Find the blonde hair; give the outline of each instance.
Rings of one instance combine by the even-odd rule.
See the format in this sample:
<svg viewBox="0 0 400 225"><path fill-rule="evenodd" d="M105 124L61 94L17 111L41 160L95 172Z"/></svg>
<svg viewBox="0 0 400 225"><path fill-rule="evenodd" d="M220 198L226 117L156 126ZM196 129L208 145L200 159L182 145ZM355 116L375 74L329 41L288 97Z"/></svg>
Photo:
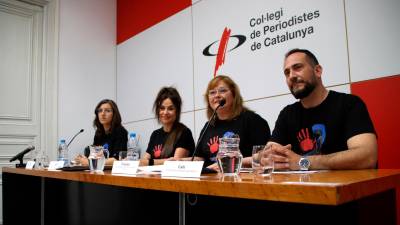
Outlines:
<svg viewBox="0 0 400 225"><path fill-rule="evenodd" d="M224 82L227 85L233 96L233 103L231 111L232 112L229 118L230 119L232 119L238 116L244 111L248 110L247 108L243 106L243 99L240 93L239 87L237 85L229 76L223 75L218 75L209 81L206 91L204 94L204 98L206 102L207 106L207 118L210 119L214 111L211 107L209 100L208 94L210 90L214 89L220 82Z"/></svg>

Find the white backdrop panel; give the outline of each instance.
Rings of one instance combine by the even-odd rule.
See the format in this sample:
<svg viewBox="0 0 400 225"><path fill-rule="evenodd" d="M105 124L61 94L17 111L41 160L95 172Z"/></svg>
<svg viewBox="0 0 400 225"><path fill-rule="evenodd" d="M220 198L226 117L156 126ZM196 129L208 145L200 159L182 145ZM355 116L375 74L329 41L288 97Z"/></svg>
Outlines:
<svg viewBox="0 0 400 225"><path fill-rule="evenodd" d="M343 2L339 0L316 0L294 1L288 2L283 0L273 1L253 0L250 5L248 1L210 0L197 2L193 7L194 75L194 82L195 86L194 95L195 108L197 109L205 107L202 95L209 80L213 77L216 60L216 56L203 56L203 50L212 43L217 42L210 47L210 53L217 54L219 41L225 27L231 29L231 35L243 35L247 37L244 44L231 51L238 43L237 38L229 38L224 64L219 69L217 74L226 74L231 76L239 85L245 100L253 99L288 93L286 85L282 81L283 77L282 66L284 53L294 47L307 48L314 52L326 70L332 75L325 79L325 85L335 85L349 82ZM260 43L260 49L252 51L251 47L254 42ZM252 31L260 31L259 37L251 38ZM265 20L256 26L253 22L262 20L263 15ZM275 14L275 19L266 21L271 14ZM287 33L291 35L297 35L296 38L288 39ZM296 25L288 26L290 21L297 21ZM278 39L280 43L271 44ZM276 28L272 33L271 27ZM264 32L267 26L269 31ZM303 22L297 22L302 18ZM287 41L282 41L286 37ZM271 45L267 46L263 43Z"/></svg>
<svg viewBox="0 0 400 225"><path fill-rule="evenodd" d="M192 5L196 4L198 2L202 0L192 0Z"/></svg>
<svg viewBox="0 0 400 225"><path fill-rule="evenodd" d="M174 85L178 90L183 100L183 111L187 111L193 109L193 79L192 46L191 9L188 8L124 42L117 47L117 99L124 122L136 121L154 117L152 111L152 105L158 92L162 86L167 86Z"/></svg>
<svg viewBox="0 0 400 225"><path fill-rule="evenodd" d="M330 90L333 90L339 92L346 93L350 94L351 93L350 88L350 84L345 84L347 85L341 85L327 88Z"/></svg>
<svg viewBox="0 0 400 225"><path fill-rule="evenodd" d="M279 96L246 102L245 105L250 109L254 111L265 119L266 119L270 127L271 131L274 129L275 123L281 110L287 105L292 104L297 101L291 94L289 94ZM330 90L334 90L340 92L346 93L350 93L350 87L347 83L346 85L341 85L328 88Z"/></svg>
<svg viewBox="0 0 400 225"><path fill-rule="evenodd" d="M78 153L82 153L84 148L88 145L92 144L95 131L92 125L93 120L95 116L94 109L100 100L106 98L115 100L116 72L116 39L115 35L116 25L116 1L103 0L93 1L76 1L60 0L59 43L59 61L58 73L59 77L58 98L58 138L69 141L82 127L85 131L76 138L69 147L71 157ZM56 152L56 148L50 151Z"/></svg>
<svg viewBox="0 0 400 225"><path fill-rule="evenodd" d="M399 42L400 38L400 25L399 27L400 16L399 12L400 8L400 0L385 0L381 1L371 0L352 0L346 2L346 9L348 30L349 52L351 67L351 82L359 81L400 74L400 60L399 58L400 46Z"/></svg>
<svg viewBox="0 0 400 225"><path fill-rule="evenodd" d="M199 137L200 132L204 125L207 121L208 120L206 114L206 110L204 109L200 110L195 111L195 131L193 135L195 136L195 142L196 144Z"/></svg>
<svg viewBox="0 0 400 225"><path fill-rule="evenodd" d="M263 117L268 123L272 134L272 131L275 125L276 120L280 112L286 105L291 104L295 102L295 100L291 94L287 94L285 95L277 96L269 98L262 99L248 102L245 104L249 109L254 111L262 117Z"/></svg>

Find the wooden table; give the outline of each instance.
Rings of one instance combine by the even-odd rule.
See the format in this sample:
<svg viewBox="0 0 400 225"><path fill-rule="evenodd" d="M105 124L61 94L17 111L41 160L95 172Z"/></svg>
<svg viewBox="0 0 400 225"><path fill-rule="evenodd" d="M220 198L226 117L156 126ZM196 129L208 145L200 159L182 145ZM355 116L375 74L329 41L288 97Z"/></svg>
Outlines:
<svg viewBox="0 0 400 225"><path fill-rule="evenodd" d="M202 224L206 222L210 224L231 221L239 223L237 216L256 221L263 221L263 212L268 221L276 221L297 222L297 224L324 224L350 221L351 223L368 224L396 224L396 209L395 188L400 186L400 170L365 170L323 171L307 174L274 174L270 177L259 177L246 173L233 177L225 177L218 174L206 175L198 179L162 178L158 175L116 176L107 171L102 174L92 174L88 172L58 172L42 170L28 170L16 168L3 168L3 198L4 224L13 224L22 209L29 210L28 200L41 209L31 213L29 222L40 221L36 224L49 224L56 222L63 224L60 219L67 220L65 224L91 223L83 212L89 212L92 204L97 204L94 198L107 205L109 209L122 204L126 215L130 210L130 206L141 211L140 215L133 216L128 221L138 221L138 216L142 218L137 224L154 224L159 219L164 222L168 220L174 224ZM58 206L61 211L70 211L73 204L80 209L78 213L65 212L60 216L56 216ZM123 195L131 195L133 203L119 203L116 199L126 199ZM88 196L97 191L86 209L84 200L88 200ZM161 211L165 211L162 218L157 217ZM121 217L117 212L109 217ZM103 197L111 194L110 200ZM117 197L112 194L120 191ZM126 220L121 220L120 224L124 224ZM67 217L83 217L72 219ZM65 208L65 201L69 202ZM350 219L343 218L350 215ZM55 200L60 196L60 201Z"/></svg>

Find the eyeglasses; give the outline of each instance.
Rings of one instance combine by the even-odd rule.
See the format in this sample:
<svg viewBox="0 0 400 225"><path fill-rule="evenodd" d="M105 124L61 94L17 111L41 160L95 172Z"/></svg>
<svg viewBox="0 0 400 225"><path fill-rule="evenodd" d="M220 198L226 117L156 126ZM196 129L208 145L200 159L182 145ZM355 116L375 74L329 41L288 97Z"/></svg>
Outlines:
<svg viewBox="0 0 400 225"><path fill-rule="evenodd" d="M113 111L113 110L108 108L104 109L99 108L99 109L96 110L97 113L102 113L103 112L108 113L112 113Z"/></svg>
<svg viewBox="0 0 400 225"><path fill-rule="evenodd" d="M229 90L230 89L222 88L218 88L220 89L216 89L210 90L208 91L208 95L209 97L213 97L217 95L218 93L220 94L224 94L228 92Z"/></svg>

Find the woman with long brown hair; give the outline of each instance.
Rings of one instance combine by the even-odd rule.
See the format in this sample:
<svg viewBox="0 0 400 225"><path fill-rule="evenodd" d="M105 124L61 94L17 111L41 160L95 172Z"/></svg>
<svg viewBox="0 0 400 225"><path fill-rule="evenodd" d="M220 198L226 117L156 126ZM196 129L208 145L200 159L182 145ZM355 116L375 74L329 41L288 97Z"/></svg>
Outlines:
<svg viewBox="0 0 400 225"><path fill-rule="evenodd" d="M160 165L164 163L164 161L172 158L177 159L189 156L194 149L194 142L191 131L184 124L180 123L180 118L182 103L181 97L176 89L172 87L163 87L159 92L154 103L153 108L155 115L162 127L154 131L151 136L146 153L140 163L142 165Z"/></svg>
<svg viewBox="0 0 400 225"><path fill-rule="evenodd" d="M106 144L108 145L109 154L109 158L106 162L107 165L112 164L114 160L118 159L120 151L127 151L127 139L128 133L126 129L122 126L121 122L121 116L119 112L118 108L116 104L113 100L108 99L104 99L99 102L95 108L95 118L93 122L93 125L96 130L94 138L93 145L100 145L102 146ZM88 165L87 154L86 156L78 155L75 159L76 162L84 165Z"/></svg>

